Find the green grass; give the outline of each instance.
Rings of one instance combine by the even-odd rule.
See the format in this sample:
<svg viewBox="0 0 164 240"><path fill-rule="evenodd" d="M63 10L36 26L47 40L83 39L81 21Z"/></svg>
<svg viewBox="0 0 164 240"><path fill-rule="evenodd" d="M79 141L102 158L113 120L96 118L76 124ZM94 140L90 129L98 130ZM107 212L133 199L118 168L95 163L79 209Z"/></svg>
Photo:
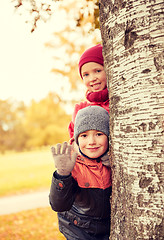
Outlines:
<svg viewBox="0 0 164 240"><path fill-rule="evenodd" d="M46 189L50 187L52 175L54 170L54 166L53 159L51 153L50 148L44 150L39 150L31 152L11 153L7 153L3 155L0 155L0 196L5 196L15 194L23 193L31 191L40 190Z"/></svg>

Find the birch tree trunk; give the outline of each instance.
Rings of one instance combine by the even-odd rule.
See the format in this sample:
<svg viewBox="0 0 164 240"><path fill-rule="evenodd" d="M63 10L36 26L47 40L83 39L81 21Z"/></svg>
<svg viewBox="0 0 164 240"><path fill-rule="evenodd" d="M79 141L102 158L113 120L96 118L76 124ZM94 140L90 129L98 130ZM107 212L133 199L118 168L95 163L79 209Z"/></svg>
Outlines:
<svg viewBox="0 0 164 240"><path fill-rule="evenodd" d="M111 240L144 240L142 239L157 240L164 239L163 201L164 159L164 80L162 74L163 69L164 29L162 17L162 10L164 7L163 0L146 0L142 1L138 0L125 1L117 0L100 0L100 23L103 43L105 66L107 72L110 103L110 122L111 140L113 151L112 169L113 175L112 211L111 230Z"/></svg>

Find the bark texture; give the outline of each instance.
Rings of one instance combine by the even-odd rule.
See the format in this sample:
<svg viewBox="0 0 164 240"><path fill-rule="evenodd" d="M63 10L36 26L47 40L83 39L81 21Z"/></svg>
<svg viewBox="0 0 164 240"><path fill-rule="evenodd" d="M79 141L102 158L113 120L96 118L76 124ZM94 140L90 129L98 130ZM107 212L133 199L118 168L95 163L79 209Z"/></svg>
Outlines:
<svg viewBox="0 0 164 240"><path fill-rule="evenodd" d="M163 0L135 0L128 1L118 0L100 0L100 22L104 53L105 66L108 79L108 83L110 102L110 126L111 142L113 150L112 168L113 176L112 210L111 231L111 240L144 240L142 239L157 240L164 239L163 200L164 174L164 80L163 76L164 48L164 30L163 11L164 5Z"/></svg>

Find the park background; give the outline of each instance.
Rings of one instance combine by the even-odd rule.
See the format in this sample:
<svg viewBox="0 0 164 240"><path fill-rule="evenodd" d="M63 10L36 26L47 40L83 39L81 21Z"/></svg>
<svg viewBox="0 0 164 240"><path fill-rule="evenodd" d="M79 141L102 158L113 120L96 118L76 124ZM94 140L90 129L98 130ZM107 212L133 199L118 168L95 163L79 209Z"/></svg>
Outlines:
<svg viewBox="0 0 164 240"><path fill-rule="evenodd" d="M50 151L50 146L69 139L67 128L73 111L74 104L84 99L85 89L79 76L77 63L81 53L88 47L101 41L98 18L98 8L97 1L76 0L58 1L25 1L7 0L1 3L0 14L1 36L0 53L0 77L1 81L0 94L0 162L1 166L0 171L0 197L10 197L14 195L19 195L36 191L41 191L49 188L54 167ZM0 216L0 240L6 240L31 239L35 240L40 239L46 240L55 239L63 239L58 230L56 214L49 207L45 207L2 216ZM46 11L49 7L52 11Z"/></svg>

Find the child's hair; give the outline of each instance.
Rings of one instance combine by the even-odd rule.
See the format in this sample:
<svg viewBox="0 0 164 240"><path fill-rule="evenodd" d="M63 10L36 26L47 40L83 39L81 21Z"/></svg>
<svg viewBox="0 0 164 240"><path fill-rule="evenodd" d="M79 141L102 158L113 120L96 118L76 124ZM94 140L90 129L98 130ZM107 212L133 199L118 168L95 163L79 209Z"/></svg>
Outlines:
<svg viewBox="0 0 164 240"><path fill-rule="evenodd" d="M89 130L96 130L102 132L109 137L109 115L107 111L103 108L99 106L89 106L87 107L82 109L78 111L78 112L75 119L74 132L74 137L77 144L78 144L78 138L79 134Z"/></svg>
<svg viewBox="0 0 164 240"><path fill-rule="evenodd" d="M81 70L82 66L86 63L91 62L95 62L102 65L103 67L104 65L104 61L102 51L102 46L103 45L100 44L96 45L88 49L84 52L80 58L79 63L79 72L82 79Z"/></svg>

